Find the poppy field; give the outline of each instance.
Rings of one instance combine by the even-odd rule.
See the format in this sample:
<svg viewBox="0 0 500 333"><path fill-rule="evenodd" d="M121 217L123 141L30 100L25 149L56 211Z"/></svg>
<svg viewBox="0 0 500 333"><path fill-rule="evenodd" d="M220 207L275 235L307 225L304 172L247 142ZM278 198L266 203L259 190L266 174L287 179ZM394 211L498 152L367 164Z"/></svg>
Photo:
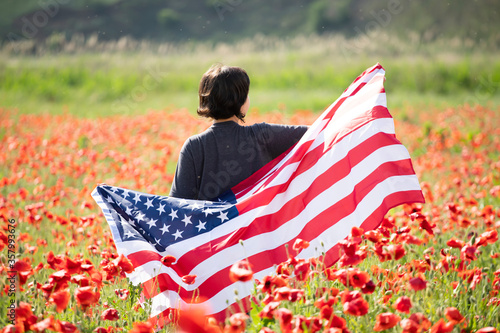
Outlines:
<svg viewBox="0 0 500 333"><path fill-rule="evenodd" d="M426 200L425 204L402 206L389 211L378 230L353 229L350 236L341 243L341 258L333 267L324 267L319 259L298 260L293 255L309 244L299 240L289 250L290 259L276 267L276 273L255 282L252 311L245 313L229 313L224 323L188 311L172 319L179 327L172 325L165 328L166 332L368 332L377 331L400 332L498 332L500 328L500 245L498 238L500 217L500 108L466 104L458 107L417 109L410 107L393 111L397 136L409 151ZM148 303L140 304L140 288L129 284L125 275L133 269L129 260L117 254L108 225L90 194L97 184L104 183L161 195L168 195L180 147L186 138L207 128L210 124L184 110L174 108L148 112L142 115L117 115L83 118L69 113L55 114L20 114L11 109L0 108L0 272L0 326L3 332L153 332L154 328L148 321ZM274 123L311 124L320 113L300 109L288 115L276 112L262 113L254 109L249 112L247 124L264 121ZM233 279L252 280L251 262L235 263L231 273Z"/></svg>

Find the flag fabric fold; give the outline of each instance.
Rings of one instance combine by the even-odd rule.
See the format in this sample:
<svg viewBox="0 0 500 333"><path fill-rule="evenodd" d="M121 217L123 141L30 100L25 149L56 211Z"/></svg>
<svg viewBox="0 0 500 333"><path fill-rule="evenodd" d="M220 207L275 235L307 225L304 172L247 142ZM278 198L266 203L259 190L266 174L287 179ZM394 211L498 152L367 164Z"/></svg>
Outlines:
<svg viewBox="0 0 500 333"><path fill-rule="evenodd" d="M378 227L388 210L403 203L423 203L424 199L407 150L396 138L393 120L387 108L384 85L385 71L379 63L362 73L312 125L297 144L215 201L187 200L139 192L103 184L97 186L92 195L102 210L112 232L118 253L123 254L131 260L136 270L127 276L135 284L142 284L145 296L152 301L151 315L161 327L172 310L190 306L196 294L203 301L196 306L204 306L212 316L223 318L230 307L237 307L235 289L240 299L248 299L253 289L253 282L231 282L228 269L238 260L248 259L258 279L274 271L274 266L288 259L286 243L290 249L297 238L310 242L310 246L297 254L297 258L322 257L326 265L332 265L339 257L338 242L346 237L354 226L369 230ZM177 259L169 268L160 262L164 255L172 255ZM182 276L196 275L194 284L183 283Z"/></svg>

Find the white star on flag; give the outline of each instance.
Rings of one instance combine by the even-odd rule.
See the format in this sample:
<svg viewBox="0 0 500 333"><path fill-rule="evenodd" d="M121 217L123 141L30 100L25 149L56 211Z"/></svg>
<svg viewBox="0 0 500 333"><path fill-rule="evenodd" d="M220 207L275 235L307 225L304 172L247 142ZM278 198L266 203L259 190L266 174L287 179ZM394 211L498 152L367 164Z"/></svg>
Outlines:
<svg viewBox="0 0 500 333"><path fill-rule="evenodd" d="M151 230L152 227L156 227L156 222L159 220L152 219L148 221L147 224Z"/></svg>
<svg viewBox="0 0 500 333"><path fill-rule="evenodd" d="M185 215L184 219L181 221L185 223L185 227L187 227L188 224L192 224L191 220L191 216L189 216Z"/></svg>
<svg viewBox="0 0 500 333"><path fill-rule="evenodd" d="M145 218L145 214L142 213L138 213L136 217L137 220L142 222L146 221L143 219Z"/></svg>
<svg viewBox="0 0 500 333"><path fill-rule="evenodd" d="M184 231L180 231L177 229L176 233L172 234L175 238L175 239L180 238L182 238L182 232Z"/></svg>
<svg viewBox="0 0 500 333"><path fill-rule="evenodd" d="M175 220L173 219L178 218L177 214L177 210L171 209L171 213L168 215L171 216L172 220Z"/></svg>
<svg viewBox="0 0 500 333"><path fill-rule="evenodd" d="M164 207L166 206L164 204L163 206L160 202L158 209L157 207L157 210L159 213L160 216L162 213L165 213Z"/></svg>
<svg viewBox="0 0 500 333"><path fill-rule="evenodd" d="M198 228L198 232L200 232L200 231L205 229L205 226L206 222L203 222L200 220L198 225L196 225L196 228Z"/></svg>
<svg viewBox="0 0 500 333"><path fill-rule="evenodd" d="M169 229L170 225L164 224L160 230L162 231L162 236L165 232L169 232Z"/></svg>
<svg viewBox="0 0 500 333"><path fill-rule="evenodd" d="M137 205L138 202L141 202L140 195L139 193L135 193L135 197L133 199Z"/></svg>
<svg viewBox="0 0 500 333"><path fill-rule="evenodd" d="M152 207L153 207L153 203L152 202L153 200L148 198L146 203L144 204L146 205L148 209Z"/></svg>
<svg viewBox="0 0 500 333"><path fill-rule="evenodd" d="M229 220L229 218L227 216L228 213L226 212L220 212L220 214L221 215L217 216L220 220L221 218L221 223L224 223L225 220Z"/></svg>

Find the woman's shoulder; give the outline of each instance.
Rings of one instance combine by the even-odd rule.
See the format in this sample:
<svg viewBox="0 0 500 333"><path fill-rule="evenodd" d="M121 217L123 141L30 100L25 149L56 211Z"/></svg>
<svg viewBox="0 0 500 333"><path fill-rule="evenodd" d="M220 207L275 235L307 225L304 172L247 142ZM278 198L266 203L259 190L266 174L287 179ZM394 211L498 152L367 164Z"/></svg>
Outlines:
<svg viewBox="0 0 500 333"><path fill-rule="evenodd" d="M296 132L294 131L305 132L308 128L308 126L304 125L298 125L278 124L262 122L260 123L256 123L250 126L251 127L256 130L261 131L265 131L280 132L284 133L289 132Z"/></svg>

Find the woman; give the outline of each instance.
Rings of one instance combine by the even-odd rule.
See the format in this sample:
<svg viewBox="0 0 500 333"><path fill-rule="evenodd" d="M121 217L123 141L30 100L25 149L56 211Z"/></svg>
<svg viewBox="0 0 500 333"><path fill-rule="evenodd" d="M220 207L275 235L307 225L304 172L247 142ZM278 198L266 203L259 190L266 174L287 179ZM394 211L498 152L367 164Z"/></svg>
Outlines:
<svg viewBox="0 0 500 333"><path fill-rule="evenodd" d="M198 115L213 119L213 124L207 130L191 137L185 142L181 150L170 194L173 197L203 200L213 200L245 179L266 164L287 150L298 141L307 130L307 126L295 126L260 123L249 126L240 125L248 111L250 102L248 95L250 83L249 77L244 69L217 64L213 66L202 76L199 87L199 106L197 110Z"/></svg>

